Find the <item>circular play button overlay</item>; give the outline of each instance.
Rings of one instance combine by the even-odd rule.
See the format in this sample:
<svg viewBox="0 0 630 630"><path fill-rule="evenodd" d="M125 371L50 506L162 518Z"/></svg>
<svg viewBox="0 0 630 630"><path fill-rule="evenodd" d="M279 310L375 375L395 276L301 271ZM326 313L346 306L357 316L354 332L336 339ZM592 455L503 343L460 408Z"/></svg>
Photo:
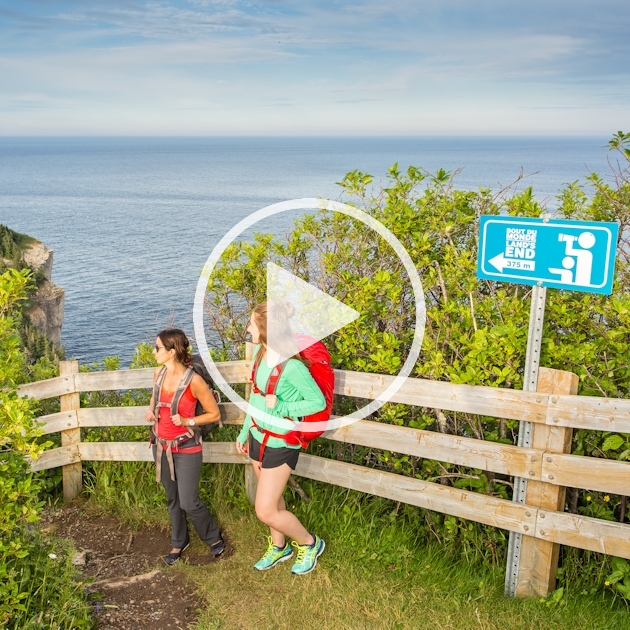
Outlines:
<svg viewBox="0 0 630 630"><path fill-rule="evenodd" d="M353 423L370 415L391 399L402 386L411 373L418 359L422 343L425 323L425 302L421 281L411 257L394 234L375 218L356 208L340 202L311 198L286 201L268 206L251 214L236 225L220 240L208 258L198 281L193 311L194 329L198 349L215 383L230 401L237 405L243 412L251 414L257 421L261 421L283 430L290 429L317 432L333 430ZM400 371L387 388L368 404L348 415L320 422L309 422L307 426L268 414L249 405L224 379L210 355L204 327L204 303L209 279L225 250L246 230L258 222L279 213L304 209L316 209L342 213L365 224L386 241L399 257L409 277L413 291L415 306L415 326L410 351ZM273 263L267 263L267 300L289 300L295 307L295 319L300 332L305 332L315 340L323 339L361 316L358 312Z"/></svg>

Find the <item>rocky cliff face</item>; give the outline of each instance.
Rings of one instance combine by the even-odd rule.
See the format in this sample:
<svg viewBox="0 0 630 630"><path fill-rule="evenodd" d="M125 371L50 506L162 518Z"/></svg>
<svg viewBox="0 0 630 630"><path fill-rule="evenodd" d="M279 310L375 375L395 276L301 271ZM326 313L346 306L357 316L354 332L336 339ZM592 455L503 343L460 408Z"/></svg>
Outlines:
<svg viewBox="0 0 630 630"><path fill-rule="evenodd" d="M51 340L55 345L60 346L62 326L64 318L64 291L51 281L53 262L53 250L49 250L39 241L28 246L23 253L24 261L35 271L39 269L43 271L45 279L32 299L34 303L28 313L30 319L33 324L40 332Z"/></svg>

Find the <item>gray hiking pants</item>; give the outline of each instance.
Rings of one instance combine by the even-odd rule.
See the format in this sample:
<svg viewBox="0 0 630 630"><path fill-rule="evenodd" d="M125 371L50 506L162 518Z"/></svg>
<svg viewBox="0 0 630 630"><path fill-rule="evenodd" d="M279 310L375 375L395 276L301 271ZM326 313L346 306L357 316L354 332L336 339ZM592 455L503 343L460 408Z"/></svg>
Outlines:
<svg viewBox="0 0 630 630"><path fill-rule="evenodd" d="M192 454L172 453L175 473L175 481L171 480L169 466L166 460L166 452L162 453L161 481L166 491L167 503L172 529L172 548L183 548L188 542L188 530L186 516L190 518L201 540L208 545L212 545L221 539L220 529L212 515L199 496L199 483L203 456L201 452ZM153 445L153 455L155 461L157 448Z"/></svg>

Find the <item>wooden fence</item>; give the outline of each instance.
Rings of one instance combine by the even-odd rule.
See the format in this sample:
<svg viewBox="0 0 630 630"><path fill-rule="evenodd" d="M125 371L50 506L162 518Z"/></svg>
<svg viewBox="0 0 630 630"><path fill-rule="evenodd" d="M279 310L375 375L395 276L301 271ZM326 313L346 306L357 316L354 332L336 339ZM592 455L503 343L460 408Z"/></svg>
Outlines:
<svg viewBox="0 0 630 630"><path fill-rule="evenodd" d="M408 378L391 402L534 423L532 449L363 420L324 434L328 439L529 479L525 504L316 456L302 453L295 474L523 534L516 595L520 596L543 595L554 588L560 544L581 548L630 559L630 525L612 522L564 512L566 486L626 495L630 487L630 463L569 454L573 428L630 433L630 400L577 396L577 375L541 367L537 391L530 392ZM61 447L49 450L31 464L34 471L63 466L63 496L70 499L81 493L81 461L152 461L152 453L145 443L81 442L81 427L146 426L144 417L147 407L80 408L79 392L149 388L152 383L153 369L79 373L78 362L62 362L59 377L22 386L18 393L38 399L60 397L61 412L39 418L46 434L61 432ZM374 400L395 377L337 370L335 394ZM210 442L203 445L205 462L245 464L248 458L238 453L233 443ZM217 364L228 383L249 383L250 367L248 360ZM224 423L242 424L244 415L235 404L220 404Z"/></svg>

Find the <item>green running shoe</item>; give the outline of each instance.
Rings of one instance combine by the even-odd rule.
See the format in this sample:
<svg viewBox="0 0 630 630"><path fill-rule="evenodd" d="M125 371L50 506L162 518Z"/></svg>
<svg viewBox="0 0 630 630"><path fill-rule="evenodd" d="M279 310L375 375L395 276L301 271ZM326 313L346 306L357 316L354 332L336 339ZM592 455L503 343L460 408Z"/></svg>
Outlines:
<svg viewBox="0 0 630 630"><path fill-rule="evenodd" d="M281 562L288 560L293 554L293 552L289 544L285 542L285 545L282 549L274 545L271 537L269 535L268 540L268 546L267 550L263 556L254 566L255 569L261 571L269 569Z"/></svg>
<svg viewBox="0 0 630 630"><path fill-rule="evenodd" d="M300 545L294 541L291 544L297 548L297 557L291 571L294 574L302 575L311 572L316 566L318 557L322 554L325 548L325 542L316 535L312 534L315 542L311 545Z"/></svg>

